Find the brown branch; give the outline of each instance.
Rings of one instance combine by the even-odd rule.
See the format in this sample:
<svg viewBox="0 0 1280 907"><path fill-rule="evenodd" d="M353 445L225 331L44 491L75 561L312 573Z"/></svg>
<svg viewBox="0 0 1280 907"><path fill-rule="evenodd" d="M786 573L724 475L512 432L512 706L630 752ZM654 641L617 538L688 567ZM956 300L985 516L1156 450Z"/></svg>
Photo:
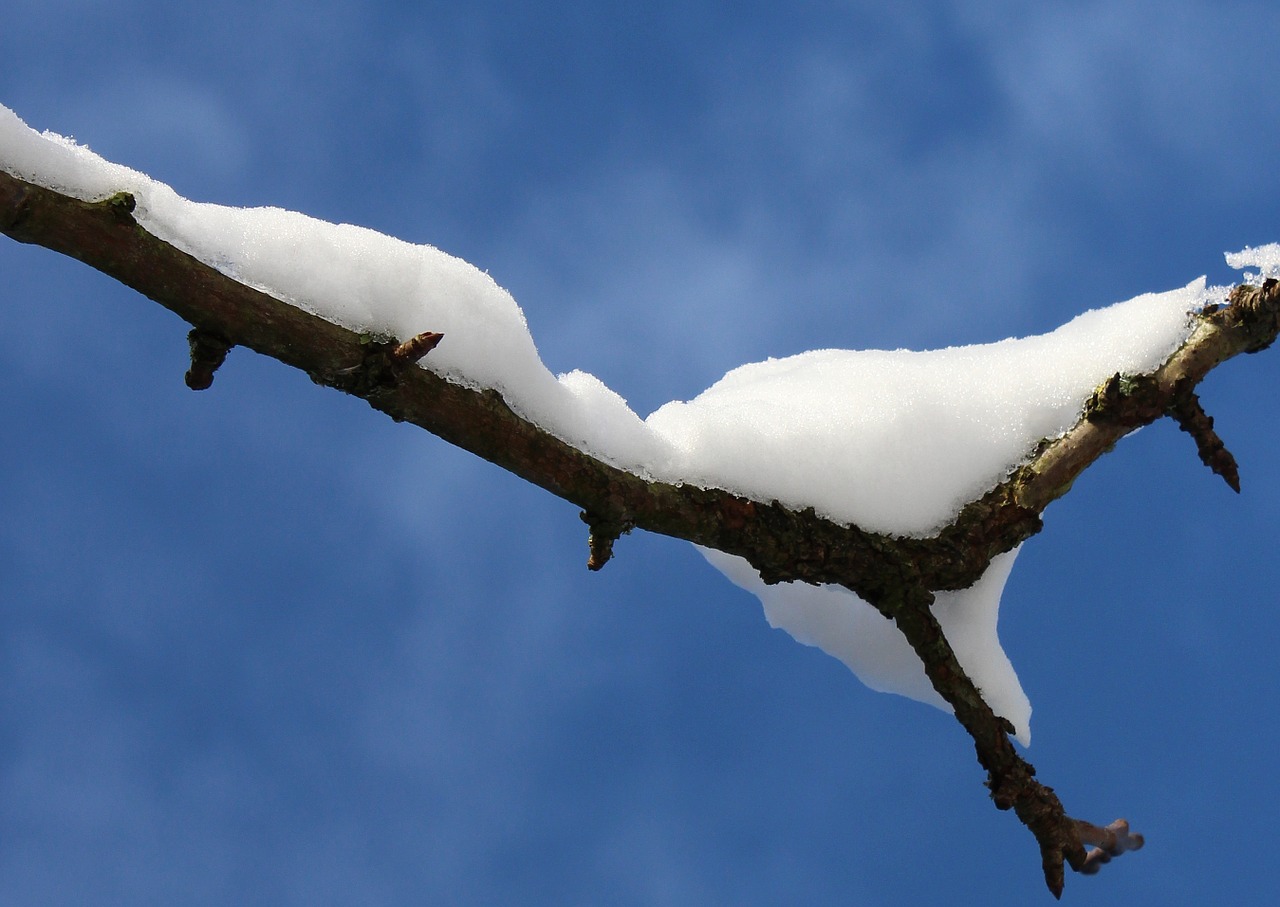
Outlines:
<svg viewBox="0 0 1280 907"><path fill-rule="evenodd" d="M634 526L632 522L600 517L585 511L580 514L581 519L589 526L588 544L589 548L588 569L595 571L601 570L612 557L614 544L622 534L629 533Z"/></svg>
<svg viewBox="0 0 1280 907"><path fill-rule="evenodd" d="M426 331L418 334L395 347L390 353L391 358L398 362L406 364L416 364L438 345L443 338L443 334L430 331Z"/></svg>
<svg viewBox="0 0 1280 907"><path fill-rule="evenodd" d="M924 663L928 676L972 738L996 807L1014 811L1040 844L1046 881L1056 896L1062 891L1065 863L1082 872L1142 843L1118 821L1105 829L1068 817L1054 792L1036 780L1034 768L1017 754L1009 739L1011 724L991 711L961 667L930 609L934 590L967 588L983 574L992 558L1040 531L1042 510L1068 490L1082 471L1134 429L1172 412L1226 476L1225 452L1191 392L1212 368L1234 355L1266 348L1280 331L1280 287L1273 281L1234 289L1229 304L1200 314L1190 338L1157 370L1145 376L1116 376L1098 390L1079 422L1060 438L1047 440L1009 478L963 510L950 526L928 539L893 537L823 520L810 509L798 511L722 491L646 480L593 458L516 415L496 391L464 388L413 364L441 339L431 332L403 341L362 336L234 281L147 232L132 219L133 199L122 193L100 202L80 201L0 172L0 231L21 242L38 244L76 258L147 295L193 325L193 373L212 380L215 344L242 345L305 371L317 382L356 395L398 421L409 421L579 506L591 528L589 565L596 570L610 558L615 540L634 526L744 556L767 582L792 580L843 585L893 619ZM1085 843L1101 843L1100 856L1085 855Z"/></svg>
<svg viewBox="0 0 1280 907"><path fill-rule="evenodd" d="M207 390L212 384L216 370L222 365L232 346L230 342L215 334L194 327L188 334L191 364L184 377L185 384L192 390Z"/></svg>
<svg viewBox="0 0 1280 907"><path fill-rule="evenodd" d="M1126 819L1117 819L1105 828L1100 828L1085 822L1077 822L1077 833L1083 844L1098 845L1088 851L1084 863L1079 870L1083 874L1095 874L1103 864L1108 863L1111 859L1128 851L1141 849L1145 843L1144 836L1130 833L1129 824Z"/></svg>
<svg viewBox="0 0 1280 907"><path fill-rule="evenodd" d="M1204 410L1197 395L1190 389L1177 397L1170 408L1170 414L1175 420L1181 430L1190 434L1197 445L1197 450L1202 462L1223 479L1237 494L1241 491L1238 466L1234 458L1214 429L1214 420Z"/></svg>

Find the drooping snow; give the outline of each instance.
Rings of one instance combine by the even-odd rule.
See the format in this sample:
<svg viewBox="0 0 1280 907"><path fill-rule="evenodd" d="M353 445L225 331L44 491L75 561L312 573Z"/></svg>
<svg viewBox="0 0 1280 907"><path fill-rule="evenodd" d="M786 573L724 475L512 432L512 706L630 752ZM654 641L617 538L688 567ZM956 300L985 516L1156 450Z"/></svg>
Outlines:
<svg viewBox="0 0 1280 907"><path fill-rule="evenodd" d="M896 693L950 712L950 707L931 686L918 659L894 624L854 594L839 586L814 586L798 582L766 585L745 559L713 550L701 549L705 557L738 586L760 598L767 619L774 628L784 629L800 642L817 647L845 663L865 685L876 691ZM1019 549L995 557L985 573L970 589L937 593L933 611L957 658L993 710L1018 728L1016 737L1024 745L1029 745L1031 705L998 639L996 628L1001 597Z"/></svg>
<svg viewBox="0 0 1280 907"><path fill-rule="evenodd" d="M578 371L556 377L542 364L520 308L486 273L431 246L409 244L361 227L331 224L276 208L240 209L192 202L141 173L106 161L69 139L29 129L14 113L0 106L0 166L13 175L88 200L127 190L137 199L136 218L148 230L234 278L348 328L405 338L429 329L446 338L421 364L455 382L498 390L517 412L569 443L616 465L659 479L727 489L890 534L927 535L949 522L964 504L990 489L1027 457L1039 440L1070 428L1093 389L1114 373L1155 369L1188 334L1191 312L1210 299L1202 278L1169 293L1151 294L1091 312L1044 336L928 352L822 350L737 368L692 401L668 403L644 421L595 377ZM846 590L797 585L765 586L745 562L710 552L707 557L735 581L761 597L771 623L843 660L870 686L941 705L914 656L891 624ZM1017 726L1019 739L1027 743L1030 707L995 633L999 602L1015 553L995 560L985 576L969 590L939 594L935 610L960 658L992 706ZM1280 274L1280 246L1238 252L1230 264Z"/></svg>

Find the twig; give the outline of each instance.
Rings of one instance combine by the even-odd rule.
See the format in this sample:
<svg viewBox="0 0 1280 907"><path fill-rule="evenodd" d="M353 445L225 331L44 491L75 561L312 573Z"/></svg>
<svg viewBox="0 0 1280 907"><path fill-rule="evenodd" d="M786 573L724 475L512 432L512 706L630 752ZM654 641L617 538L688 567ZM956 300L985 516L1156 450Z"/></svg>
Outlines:
<svg viewBox="0 0 1280 907"><path fill-rule="evenodd" d="M588 539L589 555L587 565L589 570L600 571L612 557L614 544L621 535L629 533L635 524L628 518L610 518L584 511L579 516L590 528Z"/></svg>
<svg viewBox="0 0 1280 907"><path fill-rule="evenodd" d="M1196 443L1199 456L1202 462L1223 479L1238 494L1241 490L1238 467L1235 459L1214 429L1214 419L1205 412L1198 397L1192 390L1188 389L1175 397L1169 411L1181 430L1191 435Z"/></svg>
<svg viewBox="0 0 1280 907"><path fill-rule="evenodd" d="M190 366L184 377L186 385L193 390L204 390L211 386L215 373L225 360L233 344L218 335L195 327L187 334L190 348Z"/></svg>
<svg viewBox="0 0 1280 907"><path fill-rule="evenodd" d="M436 347L443 338L443 334L430 331L426 331L418 334L395 347L389 354L392 361L408 364L416 363Z"/></svg>
<svg viewBox="0 0 1280 907"><path fill-rule="evenodd" d="M516 414L496 391L462 387L424 368L397 368L430 342L426 334L402 343L374 342L232 280L154 236L133 221L124 194L103 202L85 202L0 173L0 230L18 241L35 243L72 256L138 290L204 330L304 370L316 381L360 396L396 420L412 422L574 503L591 516L591 565L604 566L619 535L634 526L746 557L766 582L793 580L844 585L896 621L925 665L928 676L972 738L997 808L1014 810L1040 843L1046 882L1055 894L1061 894L1065 863L1080 871L1106 861L1084 853L1081 828L1097 828L1068 817L1053 790L1036 780L1034 768L1012 749L1009 723L993 713L961 668L929 609L933 591L968 587L984 573L991 560L1040 530L1042 510L1068 490L1075 479L1127 433L1166 414L1215 366L1237 354L1264 349L1280 334L1280 285L1237 286L1226 305L1205 310L1188 340L1154 374L1109 382L1088 415L1062 437L1046 442L1004 482L964 508L955 521L933 538L896 538L825 520L809 509L797 511L712 488L657 482L620 470L561 441ZM1141 845L1141 838L1114 824L1100 851L1108 858Z"/></svg>
<svg viewBox="0 0 1280 907"><path fill-rule="evenodd" d="M1093 845L1087 853L1084 863L1079 869L1082 874L1095 875L1103 864L1126 852L1141 849L1145 842L1143 835L1130 833L1129 823L1124 819L1117 819L1103 829L1089 823L1077 820L1078 834L1082 844Z"/></svg>

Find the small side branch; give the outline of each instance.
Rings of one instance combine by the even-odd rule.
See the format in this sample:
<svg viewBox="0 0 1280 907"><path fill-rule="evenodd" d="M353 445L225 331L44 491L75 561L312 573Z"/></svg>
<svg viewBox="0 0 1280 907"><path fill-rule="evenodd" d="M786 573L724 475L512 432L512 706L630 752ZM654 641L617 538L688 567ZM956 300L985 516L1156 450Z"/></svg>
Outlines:
<svg viewBox="0 0 1280 907"><path fill-rule="evenodd" d="M190 366L184 377L186 385L193 390L204 390L211 386L215 373L225 360L233 344L217 334L196 328L189 332L188 339L190 350Z"/></svg>
<svg viewBox="0 0 1280 907"><path fill-rule="evenodd" d="M587 565L589 570L600 571L612 557L614 544L621 535L629 533L634 527L634 522L629 519L607 518L585 511L580 514L580 518L589 526L590 530L588 538L589 554Z"/></svg>
<svg viewBox="0 0 1280 907"><path fill-rule="evenodd" d="M1214 420L1204 410L1195 392L1188 389L1176 396L1169 412L1181 430L1190 434L1196 443L1199 456L1202 462L1223 479L1238 494L1241 489L1237 462L1214 429Z"/></svg>
<svg viewBox="0 0 1280 907"><path fill-rule="evenodd" d="M348 393L372 400L375 395L397 387L408 368L415 365L440 343L444 335L437 332L425 331L402 342L375 334L360 334L359 341L363 355L358 363L335 371L329 377L312 373L313 380L323 384L331 384ZM397 421L404 421L393 413Z"/></svg>
<svg viewBox="0 0 1280 907"><path fill-rule="evenodd" d="M993 802L999 810L1012 810L1038 841L1046 884L1055 897L1060 897L1065 886L1065 862L1077 869L1086 863L1086 855L1073 820L1066 813L1054 790L1036 780L1034 768L1016 752L1008 736L1015 730L1009 721L995 714L961 666L930 607L934 596L918 586L896 601L891 593L877 608L890 615L922 662L933 686L953 708L956 717L974 741L978 761L987 773L987 784Z"/></svg>
<svg viewBox="0 0 1280 907"><path fill-rule="evenodd" d="M400 344L390 351L389 356L393 361L406 364L416 364L440 343L444 335L437 332L427 331L418 334Z"/></svg>
<svg viewBox="0 0 1280 907"><path fill-rule="evenodd" d="M1076 819L1078 835L1083 845L1093 845L1087 853L1083 865L1077 870L1084 874L1091 875L1097 873L1103 864L1126 852L1141 849L1145 842L1144 837L1139 834L1131 834L1128 820L1118 819L1103 828Z"/></svg>
<svg viewBox="0 0 1280 907"><path fill-rule="evenodd" d="M1035 779L1034 769L1012 748L1009 723L992 712L958 664L930 609L933 590L967 588L985 572L991 560L1040 530L1043 509L1069 490L1076 477L1132 430L1171 413L1195 437L1205 459L1231 483L1227 454L1191 392L1210 370L1233 356L1269 347L1280 331L1280 283L1235 288L1227 305L1205 308L1187 341L1151 376L1117 376L1103 387L1085 417L1061 437L1046 440L1007 480L964 509L954 522L932 538L897 538L826 520L809 508L800 511L693 484L663 483L617 468L551 435L515 412L496 391L461 386L427 369L411 367L440 340L429 331L406 341L360 335L237 282L146 231L132 218L133 198L124 193L90 203L18 179L0 169L0 231L19 242L33 243L70 255L147 295L202 330L192 334L192 381L211 380L218 363L217 345L235 343L303 370L319 383L359 396L392 418L417 425L577 505L591 528L589 567L599 569L609 560L616 539L634 526L746 557L767 583L791 580L841 584L895 619L925 666L928 675L973 740L996 807L1015 811L1040 844L1046 880L1056 895L1062 890L1065 863L1086 872L1143 842L1119 822L1101 829L1068 817L1053 790Z"/></svg>
<svg viewBox="0 0 1280 907"><path fill-rule="evenodd" d="M1043 874L1048 888L1059 899L1065 887L1065 865L1091 875L1112 858L1143 845L1142 835L1130 835L1127 821L1121 819L1104 828L1070 817L1053 789L1036 780L1034 767L1019 755L1008 737L1015 730L1009 721L995 714L962 668L931 609L933 595L917 586L913 592L897 600L888 595L880 611L893 614L895 622L924 664L926 673L935 689L953 707L957 719L973 739L979 762L988 774L987 783L994 805L1001 810L1012 810L1035 837L1040 848ZM1085 845L1097 845L1086 852Z"/></svg>

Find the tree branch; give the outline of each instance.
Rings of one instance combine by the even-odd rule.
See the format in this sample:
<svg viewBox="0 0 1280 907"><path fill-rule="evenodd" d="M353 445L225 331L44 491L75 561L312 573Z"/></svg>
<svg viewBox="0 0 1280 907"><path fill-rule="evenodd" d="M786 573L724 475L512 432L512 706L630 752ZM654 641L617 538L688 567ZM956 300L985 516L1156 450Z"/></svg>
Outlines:
<svg viewBox="0 0 1280 907"><path fill-rule="evenodd" d="M1266 348L1280 331L1280 284L1235 287L1228 304L1200 313L1192 335L1159 369L1146 376L1115 376L1096 392L1078 423L1060 438L1044 440L1029 460L932 538L899 538L834 523L808 509L799 511L719 490L645 480L586 454L518 416L496 392L456 385L415 364L442 338L430 332L403 341L360 335L237 282L147 232L132 218L133 198L124 192L98 202L83 201L0 173L0 233L75 257L167 307L192 326L190 386L207 387L230 345L245 346L307 372L318 383L361 397L397 421L409 421L579 506L591 530L589 567L603 567L619 535L638 527L746 557L766 582L798 580L846 587L895 621L924 664L928 676L972 738L996 807L1013 810L1039 842L1047 885L1059 896L1064 882L1064 862L1086 873L1142 841L1118 821L1105 829L1068 817L1053 790L1036 781L1034 768L1012 748L1009 722L993 713L959 663L930 609L935 591L968 587L981 576L992 559L1039 531L1044 508L1068 491L1077 476L1126 434L1168 414L1195 438L1202 459L1238 490L1236 467L1193 392L1208 371L1237 354ZM1102 845L1086 856L1086 843Z"/></svg>

